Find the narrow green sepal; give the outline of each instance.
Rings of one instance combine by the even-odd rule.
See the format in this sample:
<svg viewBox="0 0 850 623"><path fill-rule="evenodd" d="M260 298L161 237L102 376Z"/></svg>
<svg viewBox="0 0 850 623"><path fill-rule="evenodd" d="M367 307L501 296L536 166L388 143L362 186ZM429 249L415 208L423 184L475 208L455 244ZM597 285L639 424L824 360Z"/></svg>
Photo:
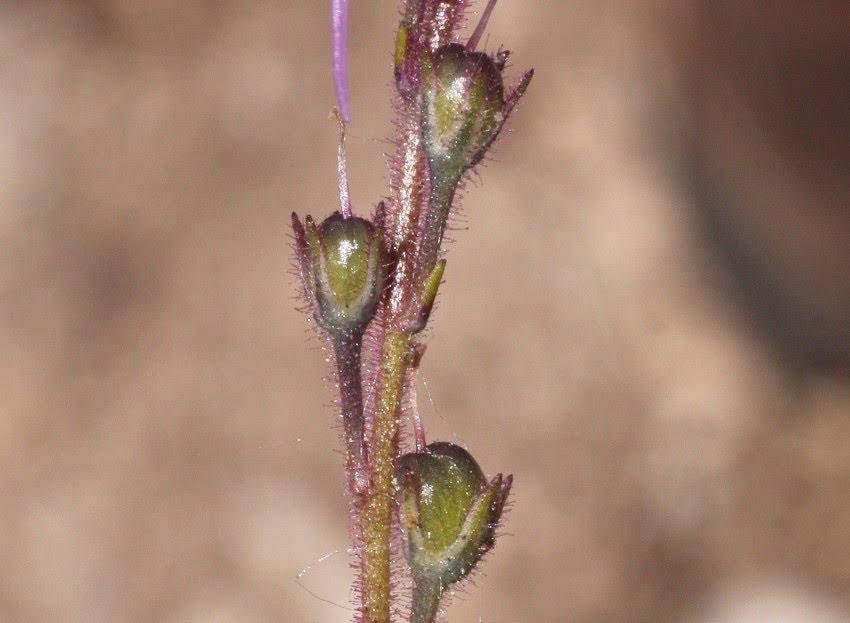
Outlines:
<svg viewBox="0 0 850 623"><path fill-rule="evenodd" d="M531 69L523 74L516 86L511 91L507 97L505 102L504 115L506 119L513 111L515 107L524 95L534 75L534 69Z"/></svg>
<svg viewBox="0 0 850 623"><path fill-rule="evenodd" d="M416 65L417 54L409 25L403 21L398 27L394 56L394 75L397 89L404 98L412 99L415 95L420 73Z"/></svg>
<svg viewBox="0 0 850 623"><path fill-rule="evenodd" d="M409 329L410 333L417 333L422 331L426 327L432 311L440 285L441 285L446 264L446 260L442 259L436 263L429 276L424 286L423 299L421 310L417 319Z"/></svg>
<svg viewBox="0 0 850 623"><path fill-rule="evenodd" d="M406 56L408 40L409 30L406 24L402 22L399 26L397 33L394 57L394 64L396 75L400 73Z"/></svg>

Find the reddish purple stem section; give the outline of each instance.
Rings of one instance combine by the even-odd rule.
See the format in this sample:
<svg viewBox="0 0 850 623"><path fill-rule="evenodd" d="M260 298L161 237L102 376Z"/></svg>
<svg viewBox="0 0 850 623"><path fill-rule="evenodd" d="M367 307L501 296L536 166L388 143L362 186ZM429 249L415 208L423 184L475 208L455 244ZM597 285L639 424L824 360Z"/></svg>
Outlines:
<svg viewBox="0 0 850 623"><path fill-rule="evenodd" d="M332 41L333 73L334 85L339 108L342 118L346 123L350 121L350 110L348 76L348 4L348 0L332 0Z"/></svg>

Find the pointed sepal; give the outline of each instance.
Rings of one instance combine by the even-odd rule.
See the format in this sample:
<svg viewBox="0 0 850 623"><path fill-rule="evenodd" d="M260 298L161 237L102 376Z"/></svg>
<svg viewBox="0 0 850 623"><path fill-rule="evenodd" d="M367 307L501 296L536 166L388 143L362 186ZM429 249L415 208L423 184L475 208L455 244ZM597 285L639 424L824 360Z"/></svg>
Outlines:
<svg viewBox="0 0 850 623"><path fill-rule="evenodd" d="M394 57L394 76L397 88L402 97L409 100L414 99L419 82L418 52L414 35L411 31L411 25L404 21L398 26Z"/></svg>
<svg viewBox="0 0 850 623"><path fill-rule="evenodd" d="M298 270L298 274L300 278L303 291L310 295L313 291L313 281L312 260L310 248L306 235L306 230L295 212L291 213L291 221L294 239L294 248Z"/></svg>
<svg viewBox="0 0 850 623"><path fill-rule="evenodd" d="M506 98L503 113L504 119L507 119L513 111L515 107L524 95L534 75L534 69L531 69L523 74L518 82L511 90Z"/></svg>
<svg viewBox="0 0 850 623"><path fill-rule="evenodd" d="M415 321L409 329L409 332L413 334L420 332L426 327L435 303L437 294L444 274L446 264L446 260L442 259L437 262L426 280L422 297L422 305L418 316Z"/></svg>

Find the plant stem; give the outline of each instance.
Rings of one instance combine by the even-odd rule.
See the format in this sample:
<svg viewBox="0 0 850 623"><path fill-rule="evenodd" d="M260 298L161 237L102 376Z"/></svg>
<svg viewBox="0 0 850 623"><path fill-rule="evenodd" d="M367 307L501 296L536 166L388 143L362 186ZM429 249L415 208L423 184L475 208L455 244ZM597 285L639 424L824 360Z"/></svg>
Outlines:
<svg viewBox="0 0 850 623"><path fill-rule="evenodd" d="M452 205L455 193L460 177L444 175L430 175L430 189L429 204L422 235L422 240L419 251L417 267L421 272L420 279L426 278L434 267L438 258L446 224Z"/></svg>
<svg viewBox="0 0 850 623"><path fill-rule="evenodd" d="M417 236L421 211L428 201L424 192L427 166L424 161L418 124L412 114L403 118L402 140L395 158L397 163L394 172L393 195L383 236L396 260L390 277L389 290L384 300L384 315L375 337L380 353L378 366L374 373L375 401L368 415L370 435L367 452L368 486L366 492L356 501L360 532L360 582L362 623L390 623L391 571L390 567L393 512L393 472L398 451L398 432L406 372L410 362L411 336L406 330L418 306L414 300L417 251Z"/></svg>
<svg viewBox="0 0 850 623"><path fill-rule="evenodd" d="M410 336L403 332L389 330L385 333L378 372L378 381L374 419L369 447L369 489L364 498L360 518L362 546L361 593L364 623L389 623L391 595L390 564L392 513L393 508L392 481L397 450L398 422L405 374L410 346Z"/></svg>
<svg viewBox="0 0 850 623"><path fill-rule="evenodd" d="M424 190L426 181L424 172L427 168L422 147L418 123L412 115L403 120L403 140L396 158L395 180L396 194L392 201L392 221L388 222L385 239L389 241L391 250L397 259L392 275L391 288L387 301L388 326L400 330L406 328L405 324L413 321L409 314L418 311L411 301L415 293L417 266L417 236L422 208L428 203Z"/></svg>
<svg viewBox="0 0 850 623"><path fill-rule="evenodd" d="M349 477L349 489L355 496L365 485L365 478L363 471L366 460L366 451L364 437L363 398L362 394L361 365L362 330L354 329L332 334L332 340L336 364L340 395L340 405L343 424L343 434L347 452L346 461L346 472Z"/></svg>
<svg viewBox="0 0 850 623"><path fill-rule="evenodd" d="M434 579L420 579L415 582L413 593L413 599L410 617L410 623L433 623L437 615L443 591L438 580Z"/></svg>
<svg viewBox="0 0 850 623"><path fill-rule="evenodd" d="M431 265L426 270L421 264L421 225L432 199L425 195L429 172L422 145L420 117L417 112L416 98L402 98L400 117L400 139L394 161L392 187L383 237L393 258L393 265L384 302L382 320L374 336L380 355L374 378L376 391L374 405L366 417L370 436L366 450L367 488L354 502L359 521L360 561L361 622L366 623L390 623L391 603L391 543L393 519L393 476L398 450L398 430L407 370L412 362L413 339L410 330L422 313L422 290L439 253L442 227L439 231ZM404 0L405 18L410 35L433 50L449 41L466 5L466 0ZM453 189L441 193L441 206L447 202L444 211L450 209Z"/></svg>

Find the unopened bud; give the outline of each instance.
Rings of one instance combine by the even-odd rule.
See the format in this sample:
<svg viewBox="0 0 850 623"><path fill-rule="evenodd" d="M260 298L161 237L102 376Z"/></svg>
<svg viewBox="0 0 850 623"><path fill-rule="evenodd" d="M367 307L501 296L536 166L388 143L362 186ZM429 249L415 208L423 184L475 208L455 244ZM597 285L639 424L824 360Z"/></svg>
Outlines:
<svg viewBox="0 0 850 623"><path fill-rule="evenodd" d="M504 89L501 71L489 55L479 52L469 52L461 44L449 44L438 49L433 55L425 54L423 61L423 130L426 152L432 167L445 168L445 173L458 175L478 163L499 132L504 120Z"/></svg>
<svg viewBox="0 0 850 623"><path fill-rule="evenodd" d="M396 485L400 493L401 524L405 539L405 554L422 599L429 595L437 601L447 587L467 576L493 544L496 525L501 516L511 483L511 478L498 475L488 482L474 458L458 445L438 441L427 446L424 452L406 454L399 459L395 473ZM418 603L414 594L414 608L428 608L426 603Z"/></svg>
<svg viewBox="0 0 850 623"><path fill-rule="evenodd" d="M320 325L330 332L365 328L373 316L381 293L383 266L379 230L368 220L357 217L346 217L336 212L316 226L311 216L306 216L304 228L293 213L293 225L301 270L308 292L315 296L316 307L315 316Z"/></svg>

